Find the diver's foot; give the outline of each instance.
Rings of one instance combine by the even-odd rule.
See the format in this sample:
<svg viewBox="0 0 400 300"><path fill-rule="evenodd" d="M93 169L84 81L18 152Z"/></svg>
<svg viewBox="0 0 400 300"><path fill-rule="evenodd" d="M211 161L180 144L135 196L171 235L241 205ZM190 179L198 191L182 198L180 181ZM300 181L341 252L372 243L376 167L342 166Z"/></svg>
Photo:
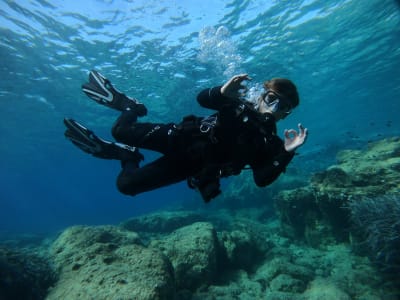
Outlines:
<svg viewBox="0 0 400 300"><path fill-rule="evenodd" d="M140 161L144 159L143 155L139 151L136 147L133 147L120 143L109 142L98 137L90 130L74 120L65 117L64 123L67 128L65 135L72 143L83 151L99 158L108 159L113 159L126 161L127 160L137 162L137 166Z"/></svg>
<svg viewBox="0 0 400 300"><path fill-rule="evenodd" d="M89 82L82 85L82 89L85 94L93 100L98 103L106 106L120 111L129 110L135 111L139 117L147 115L147 109L144 104L138 101L137 99L131 98L120 92L114 88L110 81L98 72L93 69L89 74Z"/></svg>

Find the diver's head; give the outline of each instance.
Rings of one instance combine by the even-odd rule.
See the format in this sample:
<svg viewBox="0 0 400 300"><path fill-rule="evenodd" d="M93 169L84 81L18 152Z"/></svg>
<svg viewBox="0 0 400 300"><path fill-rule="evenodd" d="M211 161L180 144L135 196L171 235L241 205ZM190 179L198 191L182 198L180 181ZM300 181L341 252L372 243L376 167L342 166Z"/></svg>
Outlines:
<svg viewBox="0 0 400 300"><path fill-rule="evenodd" d="M259 97L257 105L258 110L262 113L271 113L278 120L283 119L292 112L293 109L299 105L299 97L296 86L293 82L288 79L284 78L275 78L268 81L264 82L264 86L265 92Z"/></svg>

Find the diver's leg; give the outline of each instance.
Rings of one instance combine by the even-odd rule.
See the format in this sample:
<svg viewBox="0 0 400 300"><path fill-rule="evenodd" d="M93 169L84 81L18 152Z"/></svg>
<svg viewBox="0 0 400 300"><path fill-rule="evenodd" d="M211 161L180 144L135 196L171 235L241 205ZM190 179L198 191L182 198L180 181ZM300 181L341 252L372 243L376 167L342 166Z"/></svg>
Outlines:
<svg viewBox="0 0 400 300"><path fill-rule="evenodd" d="M136 123L137 118L134 112L128 110L121 113L121 115L114 124L112 128L112 134L116 141L132 146L155 151L165 154L169 152L171 147L171 135L175 132L176 128L175 124L171 123L167 124L155 123Z"/></svg>
<svg viewBox="0 0 400 300"><path fill-rule="evenodd" d="M185 180L188 176L187 171L184 167L180 167L183 165L175 160L164 156L140 168L136 168L128 163L124 166L117 179L117 187L121 193L129 195L137 195L137 194L153 190L161 187L170 185Z"/></svg>

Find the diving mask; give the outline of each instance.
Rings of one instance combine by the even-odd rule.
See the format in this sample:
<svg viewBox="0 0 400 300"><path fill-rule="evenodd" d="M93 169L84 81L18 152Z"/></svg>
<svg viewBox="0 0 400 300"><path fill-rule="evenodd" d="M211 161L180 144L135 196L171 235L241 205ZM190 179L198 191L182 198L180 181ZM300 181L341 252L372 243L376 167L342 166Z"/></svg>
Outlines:
<svg viewBox="0 0 400 300"><path fill-rule="evenodd" d="M279 110L283 111L285 114L289 114L292 112L292 108L288 100L281 95L274 91L270 90L266 90L266 92L263 97L263 101L267 106L271 112L276 112Z"/></svg>

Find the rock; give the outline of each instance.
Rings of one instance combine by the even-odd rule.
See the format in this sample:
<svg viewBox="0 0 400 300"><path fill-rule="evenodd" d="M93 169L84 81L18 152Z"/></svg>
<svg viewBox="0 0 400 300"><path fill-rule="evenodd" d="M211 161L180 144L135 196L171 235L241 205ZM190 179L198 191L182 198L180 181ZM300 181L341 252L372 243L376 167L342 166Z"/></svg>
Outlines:
<svg viewBox="0 0 400 300"><path fill-rule="evenodd" d="M0 299L43 299L47 293L48 288L56 281L56 275L47 258L38 255L27 248L23 249L14 249L4 246L0 246Z"/></svg>
<svg viewBox="0 0 400 300"><path fill-rule="evenodd" d="M225 251L227 262L226 262L229 268L238 269L242 269L250 271L253 266L259 262L263 258L263 254L260 250L257 243L251 235L247 232L240 230L235 230L230 232L222 232L220 236L220 241L221 245Z"/></svg>
<svg viewBox="0 0 400 300"><path fill-rule="evenodd" d="M275 290L285 292L295 292L304 291L305 287L310 280L314 277L314 272L310 269L303 266L293 264L286 259L282 257L277 257L270 260L266 260L265 263L258 268L254 276L254 280L261 282L266 286L270 286L274 281L273 288L269 290ZM287 287L283 287L282 282L286 277L286 279L290 278L291 284L294 289L289 291Z"/></svg>
<svg viewBox="0 0 400 300"><path fill-rule="evenodd" d="M238 270L233 272L229 277L230 282L225 285L211 285L204 289L200 289L193 294L191 300L220 300L243 299L265 299L262 297L263 293L263 287L259 282L252 280L246 272L242 270Z"/></svg>
<svg viewBox="0 0 400 300"><path fill-rule="evenodd" d="M138 217L132 218L122 223L121 227L127 230L138 232L165 233L169 233L181 227L189 225L204 219L201 216L195 213L187 211L172 211L170 212L164 212L151 214Z"/></svg>
<svg viewBox="0 0 400 300"><path fill-rule="evenodd" d="M309 185L302 188L282 191L275 199L275 203L282 227L283 233L287 236L305 241L310 245L316 247L325 246L334 242L349 242L349 229L351 228L348 205L350 201L355 199L359 200L371 198L389 194L397 194L400 187L398 181L400 174L400 137L395 137L368 144L368 149L360 150L343 150L337 154L338 164L331 166L324 171L314 175Z"/></svg>
<svg viewBox="0 0 400 300"><path fill-rule="evenodd" d="M277 276L270 282L269 289L272 291L286 292L293 293L300 293L304 291L306 286L305 285L304 281L297 279L294 278L289 275L285 274L281 274Z"/></svg>
<svg viewBox="0 0 400 300"><path fill-rule="evenodd" d="M326 279L318 278L311 282L310 287L303 294L304 298L308 300L317 300L321 299L328 300L349 300L352 298L347 294L341 290L335 285L327 280Z"/></svg>
<svg viewBox="0 0 400 300"><path fill-rule="evenodd" d="M52 255L56 266L60 273L60 278L58 282L48 295L47 299L133 299L173 299L175 292L172 267L169 261L161 252L154 249L148 249L141 245L137 234L112 226L87 227L81 226L75 226L64 231L52 246Z"/></svg>
<svg viewBox="0 0 400 300"><path fill-rule="evenodd" d="M137 233L126 231L114 226L100 226L96 227L82 226L73 226L65 230L52 245L52 252L55 264L55 265L60 271L64 268L72 264L78 265L79 264L83 265L94 257L89 256L87 249L93 251L92 255L101 255L110 253L121 245L130 244L140 244L140 240Z"/></svg>
<svg viewBox="0 0 400 300"><path fill-rule="evenodd" d="M203 284L207 284L212 283L215 277L217 264L218 241L215 229L210 223L199 222L188 226L180 228L164 238L159 240L151 241L150 248L160 249L171 261L175 271L175 277L177 288L182 289L194 290Z"/></svg>
<svg viewBox="0 0 400 300"><path fill-rule="evenodd" d="M309 299L305 299L302 295L286 292L274 291L267 290L264 297L261 299L276 300L307 300Z"/></svg>
<svg viewBox="0 0 400 300"><path fill-rule="evenodd" d="M314 184L315 183L319 182L318 183L322 185L329 186L329 185L334 186L342 186L349 187L353 184L351 176L346 173L343 169L337 166L333 166L329 168L324 172L316 173L313 177Z"/></svg>
<svg viewBox="0 0 400 300"><path fill-rule="evenodd" d="M342 190L346 194L350 195L369 196L374 196L387 193L395 193L398 189L397 180L399 175L400 155L400 137L394 137L370 143L366 149L362 150L343 150L338 153L337 158L338 164L330 167L327 171L321 173L313 178L313 184L319 187L320 189L338 193Z"/></svg>
<svg viewBox="0 0 400 300"><path fill-rule="evenodd" d="M306 228L318 217L320 213L315 198L313 189L309 187L305 187L293 190L282 191L275 200L275 205L281 224L283 232L288 236L292 238L304 238Z"/></svg>

